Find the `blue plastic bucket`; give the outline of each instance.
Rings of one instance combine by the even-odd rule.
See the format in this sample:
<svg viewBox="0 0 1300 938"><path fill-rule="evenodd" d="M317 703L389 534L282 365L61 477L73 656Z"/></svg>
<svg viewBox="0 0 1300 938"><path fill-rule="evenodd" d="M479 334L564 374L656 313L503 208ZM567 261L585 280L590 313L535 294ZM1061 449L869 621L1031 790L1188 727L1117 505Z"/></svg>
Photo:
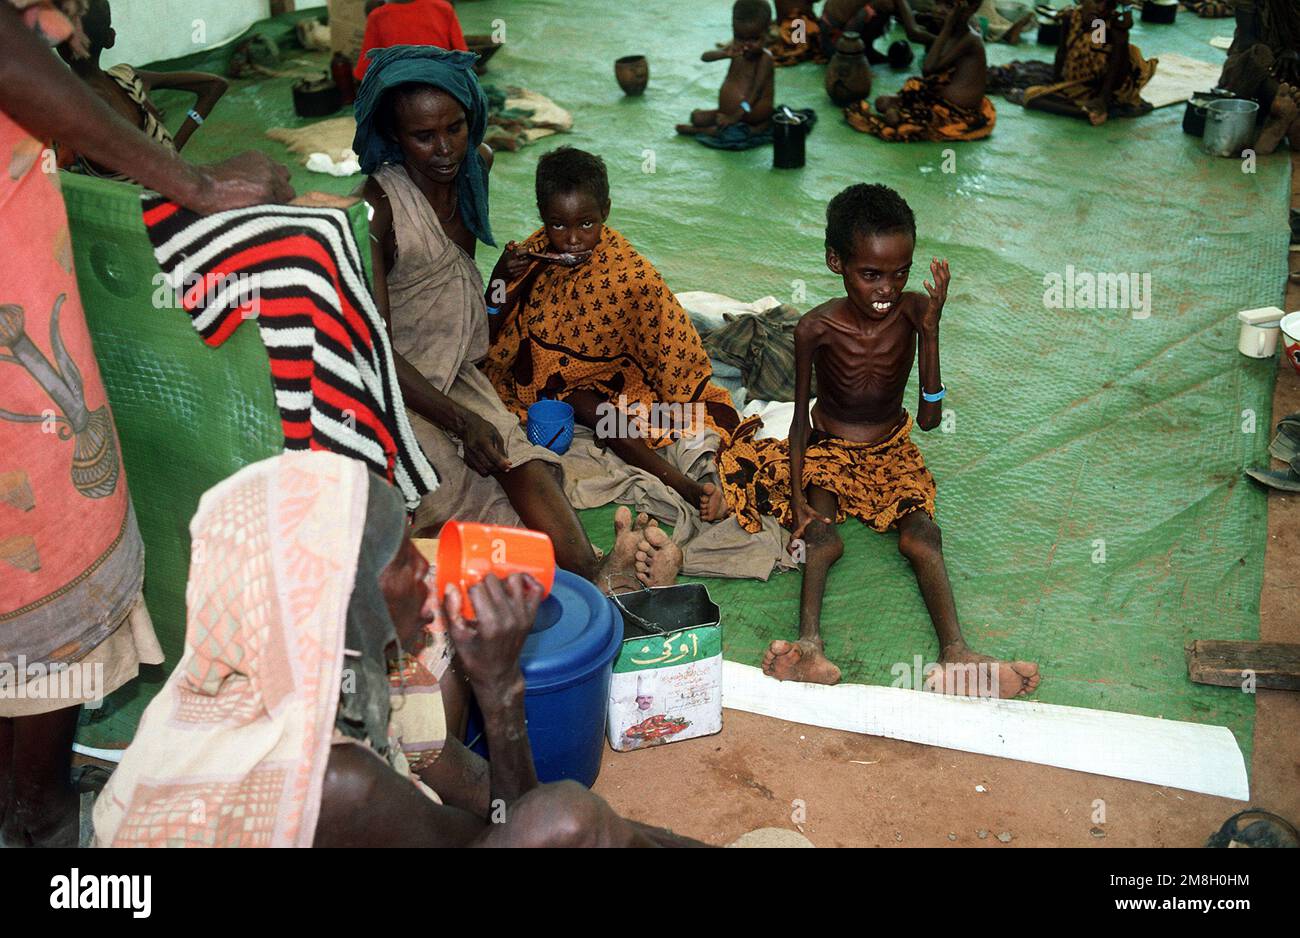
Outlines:
<svg viewBox="0 0 1300 938"><path fill-rule="evenodd" d="M572 444L574 433L574 409L567 403L556 400L541 400L530 406L527 411L526 434L530 442L536 445L545 447L558 454L564 454Z"/></svg>
<svg viewBox="0 0 1300 938"><path fill-rule="evenodd" d="M567 571L557 570L552 592L542 604L520 658L525 681L525 707L528 732L538 779L546 783L570 778L590 788L598 776L605 739L605 725L613 663L620 650L623 638L623 624L611 601L591 583ZM472 709L466 738L472 741L482 732L482 721L476 707ZM471 747L481 755L489 756L485 739L481 738Z"/></svg>

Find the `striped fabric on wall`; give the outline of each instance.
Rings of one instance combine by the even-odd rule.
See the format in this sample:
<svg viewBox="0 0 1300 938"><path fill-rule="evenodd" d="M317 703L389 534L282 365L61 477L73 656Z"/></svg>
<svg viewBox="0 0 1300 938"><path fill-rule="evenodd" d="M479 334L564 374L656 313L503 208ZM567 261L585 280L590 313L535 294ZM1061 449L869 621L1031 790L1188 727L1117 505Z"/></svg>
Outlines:
<svg viewBox="0 0 1300 938"><path fill-rule="evenodd" d="M270 360L272 382L283 425L286 450L322 449L356 458L400 488L409 510L414 510L423 495L438 488L438 477L417 443L406 414L389 337L366 284L359 251L346 215L338 209L263 205L202 217L152 193L143 195L143 217L159 266L205 343L217 348L247 319L255 318Z"/></svg>

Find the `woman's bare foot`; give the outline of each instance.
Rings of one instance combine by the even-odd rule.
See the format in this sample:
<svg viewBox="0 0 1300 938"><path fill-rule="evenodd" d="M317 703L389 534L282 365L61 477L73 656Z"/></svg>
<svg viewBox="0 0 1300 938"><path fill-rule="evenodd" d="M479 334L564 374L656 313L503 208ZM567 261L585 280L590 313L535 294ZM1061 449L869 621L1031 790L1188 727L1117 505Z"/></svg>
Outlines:
<svg viewBox="0 0 1300 938"><path fill-rule="evenodd" d="M680 547L671 541L668 535L653 520L640 531L640 540L635 554L637 577L647 586L667 586L675 583L683 562L683 555Z"/></svg>
<svg viewBox="0 0 1300 938"><path fill-rule="evenodd" d="M1279 87L1264 126L1260 132L1255 144L1256 153L1266 155L1274 152L1295 122L1300 111L1295 100L1296 90L1284 82Z"/></svg>
<svg viewBox="0 0 1300 938"><path fill-rule="evenodd" d="M975 653L963 645L957 645L941 654L939 665L928 672L923 685L924 690L953 695L1010 698L1032 694L1039 683L1038 667L1035 663L1020 661L1002 661L991 656Z"/></svg>
<svg viewBox="0 0 1300 938"><path fill-rule="evenodd" d="M763 656L762 669L765 674L783 680L832 685L840 682L841 670L826 658L819 642L811 640L801 640L797 642L774 640Z"/></svg>
<svg viewBox="0 0 1300 938"><path fill-rule="evenodd" d="M721 486L712 482L705 482L702 487L703 493L699 502L699 510L702 520L709 522L720 521L730 514Z"/></svg>

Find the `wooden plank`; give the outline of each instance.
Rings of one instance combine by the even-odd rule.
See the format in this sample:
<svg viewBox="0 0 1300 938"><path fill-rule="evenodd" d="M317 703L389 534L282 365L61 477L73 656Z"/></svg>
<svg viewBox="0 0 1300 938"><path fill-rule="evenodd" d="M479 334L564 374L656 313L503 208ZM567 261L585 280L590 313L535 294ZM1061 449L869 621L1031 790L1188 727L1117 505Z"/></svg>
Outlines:
<svg viewBox="0 0 1300 938"><path fill-rule="evenodd" d="M1198 683L1230 687L1242 687L1247 681L1249 671L1253 674L1255 688L1292 690L1300 690L1300 643L1217 641L1198 640L1192 643L1188 656L1188 672L1191 680Z"/></svg>

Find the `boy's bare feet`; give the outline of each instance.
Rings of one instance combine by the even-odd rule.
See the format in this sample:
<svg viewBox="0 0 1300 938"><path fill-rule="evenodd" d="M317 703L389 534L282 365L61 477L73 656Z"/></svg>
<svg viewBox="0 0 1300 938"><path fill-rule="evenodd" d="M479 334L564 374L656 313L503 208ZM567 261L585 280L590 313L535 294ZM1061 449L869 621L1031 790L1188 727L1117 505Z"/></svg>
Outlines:
<svg viewBox="0 0 1300 938"><path fill-rule="evenodd" d="M1038 667L1035 663L1020 661L1007 662L974 652L963 645L955 645L941 654L939 665L928 673L923 686L926 691L969 696L995 696L1005 699L1032 694L1039 683Z"/></svg>
<svg viewBox="0 0 1300 938"><path fill-rule="evenodd" d="M701 519L707 522L719 521L727 517L730 512L725 500L721 486L712 482L703 483L703 493L699 502L699 510Z"/></svg>
<svg viewBox="0 0 1300 938"><path fill-rule="evenodd" d="M675 583L683 562L683 554L680 547L673 543L665 532L653 520L639 530L639 538L635 554L637 577L647 586L667 586Z"/></svg>
<svg viewBox="0 0 1300 938"><path fill-rule="evenodd" d="M832 685L840 682L841 670L826 658L819 642L812 640L801 640L797 642L774 640L763 656L762 669L765 674L783 680Z"/></svg>
<svg viewBox="0 0 1300 938"><path fill-rule="evenodd" d="M1286 83L1282 83L1279 87L1264 126L1256 140L1255 149L1258 154L1265 155L1273 153L1296 121L1297 116L1300 111L1295 98L1296 89Z"/></svg>

